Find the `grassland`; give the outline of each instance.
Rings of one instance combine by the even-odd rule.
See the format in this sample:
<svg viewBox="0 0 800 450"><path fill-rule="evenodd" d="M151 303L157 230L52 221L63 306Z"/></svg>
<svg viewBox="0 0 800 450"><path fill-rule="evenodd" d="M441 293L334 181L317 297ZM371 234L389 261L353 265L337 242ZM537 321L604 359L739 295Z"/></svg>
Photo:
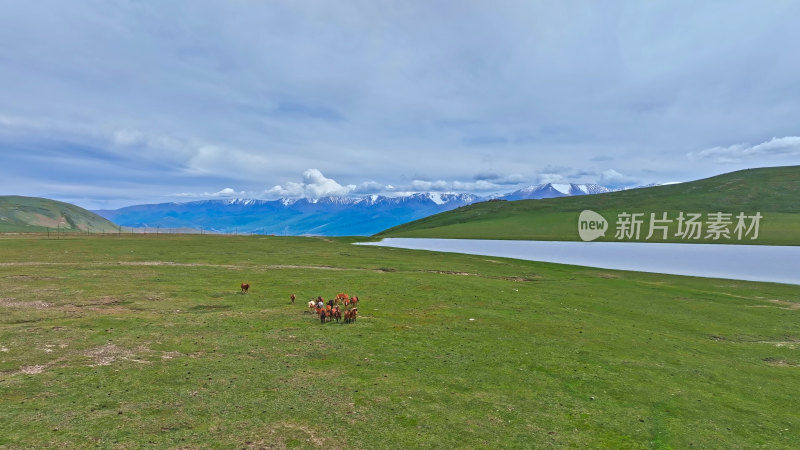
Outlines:
<svg viewBox="0 0 800 450"><path fill-rule="evenodd" d="M645 221L639 241L658 242L723 243L777 245L800 245L800 166L790 166L744 170L692 182L595 195L508 202L483 202L432 216L392 228L376 235L386 237L460 238L465 239L518 239L571 241L580 239L578 233L578 219L581 211L588 209L600 213L609 223L610 230L597 241L636 241L628 238L620 239L615 238L615 223L620 213L643 213ZM759 212L762 216L758 238L753 240L746 237L740 241L732 232L729 238L713 239L705 228L700 239L686 239L676 236L678 229L677 216L681 213L702 213L704 221L708 214L717 212L730 213L733 224L728 228L732 231L736 224L735 216L742 212L749 217ZM670 220L668 238L646 240L651 212L659 219L665 212Z"/></svg>
<svg viewBox="0 0 800 450"><path fill-rule="evenodd" d="M612 271L513 260L350 245L351 239L150 235L49 240L38 237L0 238L0 447L221 448L225 447L430 448L610 447L615 448L792 448L800 441L800 417L796 413L796 393L800 371L800 292L796 286ZM303 304L317 294L329 298L340 291L361 297L360 316L354 325L320 324ZM243 280L252 285L249 295L237 293ZM287 299L293 291L299 297L295 306Z"/></svg>

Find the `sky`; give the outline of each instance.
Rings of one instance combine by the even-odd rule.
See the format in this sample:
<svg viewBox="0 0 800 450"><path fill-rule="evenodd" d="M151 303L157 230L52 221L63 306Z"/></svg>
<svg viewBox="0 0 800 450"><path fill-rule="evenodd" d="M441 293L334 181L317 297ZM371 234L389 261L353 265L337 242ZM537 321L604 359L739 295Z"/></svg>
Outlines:
<svg viewBox="0 0 800 450"><path fill-rule="evenodd" d="M612 188L692 180L746 168L800 164L800 26L800 1L564 1L198 0L148 1L137 0L0 0L0 194L48 197L96 210L135 204L240 197L265 199L435 191L493 195L544 182L598 183Z"/></svg>

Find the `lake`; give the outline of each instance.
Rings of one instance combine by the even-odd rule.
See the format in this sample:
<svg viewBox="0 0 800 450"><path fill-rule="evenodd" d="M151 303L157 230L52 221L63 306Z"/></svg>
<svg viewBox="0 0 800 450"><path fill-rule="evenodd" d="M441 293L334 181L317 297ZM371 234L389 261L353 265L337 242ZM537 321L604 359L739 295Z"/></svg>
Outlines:
<svg viewBox="0 0 800 450"><path fill-rule="evenodd" d="M522 241L502 240L436 239L416 238L386 238L379 242L359 244L501 257L611 269L742 280L800 284L800 246L770 246L746 245L601 242Z"/></svg>

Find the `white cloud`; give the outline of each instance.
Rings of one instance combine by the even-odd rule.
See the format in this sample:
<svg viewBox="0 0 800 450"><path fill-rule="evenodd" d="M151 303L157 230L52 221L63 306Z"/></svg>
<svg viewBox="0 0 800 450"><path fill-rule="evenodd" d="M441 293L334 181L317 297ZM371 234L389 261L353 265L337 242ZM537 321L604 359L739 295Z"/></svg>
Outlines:
<svg viewBox="0 0 800 450"><path fill-rule="evenodd" d="M359 184L353 192L353 193L362 194L376 194L381 193L388 190L392 190L393 186L389 185L385 185L377 182L371 181L370 181Z"/></svg>
<svg viewBox="0 0 800 450"><path fill-rule="evenodd" d="M351 193L356 189L356 185L348 185L344 186L338 183L334 180L326 177L317 169L308 169L303 174L303 182L288 182L284 185L277 185L265 191L264 195L268 197L310 198L314 199L329 196L344 196Z"/></svg>
<svg viewBox="0 0 800 450"><path fill-rule="evenodd" d="M780 138L772 138L771 140L755 145L751 145L746 143L736 144L726 147L719 146L688 154L689 159L695 160L708 159L721 163L737 163L749 159L760 157L791 156L800 156L800 137L796 136L788 136Z"/></svg>
<svg viewBox="0 0 800 450"><path fill-rule="evenodd" d="M634 184L638 181L635 178L625 175L613 169L607 169L600 174L598 181L598 183L604 186L614 187Z"/></svg>
<svg viewBox="0 0 800 450"><path fill-rule="evenodd" d="M565 181L565 177L561 174L557 173L540 173L538 177L538 181L543 184L552 183L560 183Z"/></svg>
<svg viewBox="0 0 800 450"><path fill-rule="evenodd" d="M244 191L238 192L231 188L225 188L220 191L213 194L212 195L212 196L221 197L225 197L240 196L245 194Z"/></svg>
<svg viewBox="0 0 800 450"><path fill-rule="evenodd" d="M452 181L438 180L414 180L408 185L395 185L369 181L356 185L342 185L331 179L325 177L318 169L308 169L303 176L303 182L287 182L281 185L277 185L264 191L263 196L267 198L317 198L329 196L376 194L392 196L408 194L416 192L456 192L497 191L502 190L505 186L484 180L464 182L457 180Z"/></svg>

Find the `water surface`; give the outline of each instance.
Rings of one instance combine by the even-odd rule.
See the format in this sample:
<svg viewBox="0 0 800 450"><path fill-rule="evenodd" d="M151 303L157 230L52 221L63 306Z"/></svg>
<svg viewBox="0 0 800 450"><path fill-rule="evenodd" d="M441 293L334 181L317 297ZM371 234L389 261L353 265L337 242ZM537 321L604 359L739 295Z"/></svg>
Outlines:
<svg viewBox="0 0 800 450"><path fill-rule="evenodd" d="M800 246L770 246L748 245L650 243L534 241L450 239L403 238L386 238L381 241L361 244L402 248L481 255L586 266L601 268L705 277L800 284Z"/></svg>

